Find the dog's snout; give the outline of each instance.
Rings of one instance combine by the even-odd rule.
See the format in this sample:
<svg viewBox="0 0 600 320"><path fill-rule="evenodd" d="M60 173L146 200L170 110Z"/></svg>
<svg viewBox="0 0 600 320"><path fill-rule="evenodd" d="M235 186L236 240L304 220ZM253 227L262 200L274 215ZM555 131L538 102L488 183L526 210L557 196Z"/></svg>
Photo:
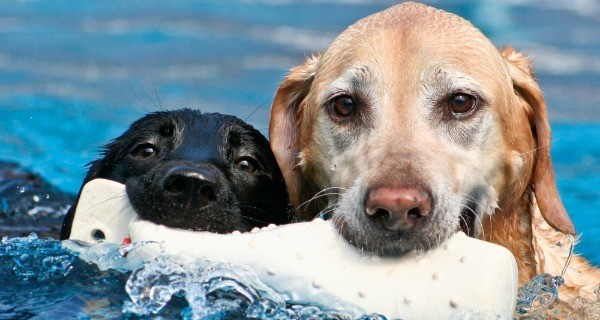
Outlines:
<svg viewBox="0 0 600 320"><path fill-rule="evenodd" d="M367 197L365 205L365 211L370 218L376 220L384 228L391 231L403 231L421 227L425 221L425 217L430 214L431 204L431 198L428 192L424 190L415 188L405 188L377 187L370 190Z"/></svg>
<svg viewBox="0 0 600 320"><path fill-rule="evenodd" d="M216 200L217 195L220 188L217 176L210 170L206 169L186 166L176 166L168 171L163 180L163 187L168 195L182 199L186 199L192 202L196 202L200 205L206 205Z"/></svg>

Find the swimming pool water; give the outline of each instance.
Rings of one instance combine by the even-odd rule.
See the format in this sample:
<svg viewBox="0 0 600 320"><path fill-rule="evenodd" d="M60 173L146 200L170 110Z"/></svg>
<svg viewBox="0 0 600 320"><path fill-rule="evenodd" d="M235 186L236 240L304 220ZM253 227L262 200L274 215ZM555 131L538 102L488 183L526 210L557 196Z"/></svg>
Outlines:
<svg viewBox="0 0 600 320"><path fill-rule="evenodd" d="M0 158L16 161L34 170L65 191L76 192L85 173L84 164L95 158L100 146L123 132L129 123L149 111L186 107L233 114L245 119L266 134L269 106L274 92L288 69L301 62L306 55L323 50L335 35L357 19L382 9L396 2L362 1L307 2L303 1L231 1L226 5L216 1L181 1L173 2L132 0L126 1L37 1L0 2L0 139ZM470 20L498 45L511 44L533 56L537 77L548 101L554 137L552 154L561 196L582 238L576 250L596 265L600 265L600 124L600 7L595 1L520 1L433 1L433 5L455 12ZM2 256L2 265L35 269L26 280L12 268L1 268L0 319L33 317L36 312L46 309L48 317L62 314L70 318L121 317L121 308L127 297L124 287L128 277L117 271L101 271L62 251L56 241L49 241ZM179 317L185 302L180 296L164 312L165 317ZM62 258L45 260L46 256L33 257L39 246L50 246L42 251Z"/></svg>
<svg viewBox="0 0 600 320"><path fill-rule="evenodd" d="M599 239L600 235L600 180L600 125L594 124L555 124L553 128L554 140L552 153L559 192L567 210L574 221L577 231L581 236L580 242L576 247L576 252L582 254L598 267L600 263L600 243Z"/></svg>
<svg viewBox="0 0 600 320"><path fill-rule="evenodd" d="M26 238L3 239L0 243L0 280L3 285L0 291L0 319L12 320L33 318L54 319L120 319L124 318L145 319L341 319L382 320L386 318L373 314L360 316L345 310L328 310L321 307L290 303L289 298L276 292L260 281L252 270L245 266L199 260L187 265L175 257L161 256L142 264L141 259L135 256L135 250L130 251L126 260L119 254L119 245L103 243L91 246L69 241L62 242L51 239L42 239L32 236Z"/></svg>
<svg viewBox="0 0 600 320"><path fill-rule="evenodd" d="M15 161L41 174L64 191L77 192L85 172L84 165L96 157L101 146L124 131L128 124L145 113L163 108L191 107L234 114L248 121L266 134L269 106L274 91L288 68L300 62L306 54L324 49L335 34L360 17L384 8L389 4L364 2L356 3L305 4L293 1L282 4L264 2L229 5L185 1L168 4L150 1L148 6L136 1L120 6L110 2L73 3L61 1L0 4L0 111L2 115L0 130L0 158ZM577 3L565 9L559 2L549 2L543 8L536 2L497 4L473 1L459 1L452 4L440 3L436 5L458 13L470 19L498 44L508 43L528 50L533 58L538 78L547 98L554 132L553 156L560 192L582 238L578 250L596 264L600 264L600 254L597 249L600 233L599 196L600 90L600 37L600 24L594 10ZM589 68L579 68L581 61L590 61Z"/></svg>
<svg viewBox="0 0 600 320"><path fill-rule="evenodd" d="M140 242L122 246L110 243L87 244L70 240L60 241L48 238L38 238L34 235L21 238L3 238L0 242L0 282L5 284L0 291L0 319L58 318L89 319L269 319L286 320L290 319L385 320L386 317L376 314L366 314L355 306L341 302L321 301L320 305L299 304L293 301L293 296L279 293L262 282L254 271L247 266L223 262L213 262L202 259L191 261L182 257L162 255L149 259L138 249L148 246L161 246L155 242ZM538 276L519 290L515 319L531 319L531 315L546 315L546 306L551 306L556 296L557 285L551 279L562 281L560 277L545 274ZM484 310L458 308L452 319L490 319L495 317ZM556 311L567 317L572 311L559 307ZM548 294L554 294L550 300Z"/></svg>

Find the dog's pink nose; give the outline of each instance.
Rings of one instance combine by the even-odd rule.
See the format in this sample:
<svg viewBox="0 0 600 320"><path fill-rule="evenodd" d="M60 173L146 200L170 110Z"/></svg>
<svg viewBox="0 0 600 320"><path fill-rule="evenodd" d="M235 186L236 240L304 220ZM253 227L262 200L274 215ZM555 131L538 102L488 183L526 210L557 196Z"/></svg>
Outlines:
<svg viewBox="0 0 600 320"><path fill-rule="evenodd" d="M410 188L377 187L371 189L366 200L365 208L367 215L379 223L384 228L391 231L403 231L421 227L424 223L425 217L430 214L431 202L431 198L428 192L422 189Z"/></svg>

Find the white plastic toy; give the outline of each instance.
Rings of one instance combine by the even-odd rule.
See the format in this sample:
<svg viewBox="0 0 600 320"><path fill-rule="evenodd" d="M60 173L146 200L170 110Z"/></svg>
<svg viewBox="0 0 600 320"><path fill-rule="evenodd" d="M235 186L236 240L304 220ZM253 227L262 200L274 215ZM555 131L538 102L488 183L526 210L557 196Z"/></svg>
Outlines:
<svg viewBox="0 0 600 320"><path fill-rule="evenodd" d="M124 185L110 180L102 179L95 179L86 184L81 192L72 224L70 239L74 239L91 243L101 240L121 244L124 238L128 236L129 232L129 224L132 219L137 217L137 215L131 206L127 196Z"/></svg>
<svg viewBox="0 0 600 320"><path fill-rule="evenodd" d="M462 232L457 233L436 249L423 253L413 253L398 257L379 257L362 253L340 236L332 223L318 219L310 222L268 227L249 233L234 232L226 235L169 228L140 220L126 200L125 188L122 184L96 178L83 188L72 227L71 239L93 242L102 234L106 240L121 244L126 237L133 242L150 240L164 242L164 252L171 254L181 254L188 257L245 264L251 267L263 282L281 293L285 293L298 302L332 307L351 303L367 313L378 313L390 318L417 319L448 319L464 310L483 312L495 319L511 319L515 308L517 285L517 269L515 259L506 248L468 237ZM160 254L155 246L148 246L149 254Z"/></svg>

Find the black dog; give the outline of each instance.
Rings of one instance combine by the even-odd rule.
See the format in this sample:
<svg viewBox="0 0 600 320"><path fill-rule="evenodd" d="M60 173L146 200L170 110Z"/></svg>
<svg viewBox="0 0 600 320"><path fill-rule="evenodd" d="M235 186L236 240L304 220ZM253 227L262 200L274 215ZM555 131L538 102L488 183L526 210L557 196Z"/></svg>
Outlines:
<svg viewBox="0 0 600 320"><path fill-rule="evenodd" d="M265 137L251 126L233 116L211 113L203 114L197 110L184 109L175 111L166 111L150 114L134 122L125 133L105 146L102 158L92 163L83 185L96 178L104 178L125 184L128 197L133 207L141 218L155 223L177 228L225 233L236 230L245 231L270 224L282 224L291 222L293 216L282 175ZM77 202L74 203L65 218L61 232L61 240L69 237Z"/></svg>

